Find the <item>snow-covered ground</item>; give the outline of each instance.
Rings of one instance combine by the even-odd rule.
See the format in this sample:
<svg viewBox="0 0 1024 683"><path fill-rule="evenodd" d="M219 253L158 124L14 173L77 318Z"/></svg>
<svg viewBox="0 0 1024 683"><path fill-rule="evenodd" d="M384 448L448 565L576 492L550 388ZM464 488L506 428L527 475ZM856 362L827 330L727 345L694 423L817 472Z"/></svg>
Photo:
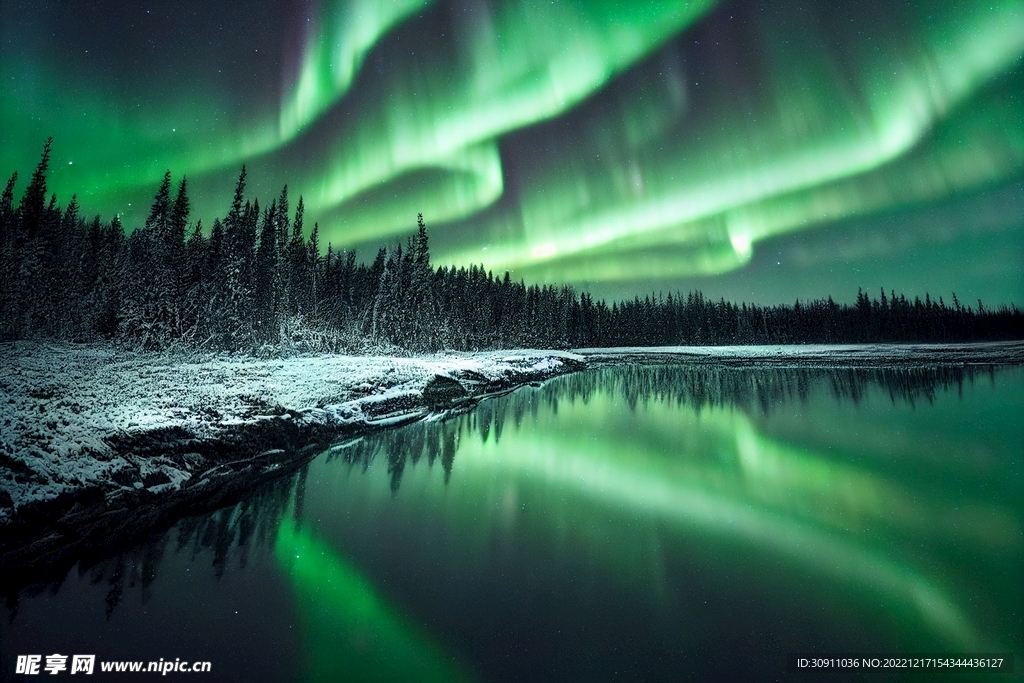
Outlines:
<svg viewBox="0 0 1024 683"><path fill-rule="evenodd" d="M321 442L338 434L415 418L439 407L436 400L472 396L554 376L583 366L579 356L563 352L527 351L437 355L411 358L331 356L261 359L211 355L182 357L126 352L106 345L0 344L0 529L27 507L85 489L98 488L107 495L122 490L159 494L198 484L242 460L255 460L263 449L261 464L273 468L283 456L282 446L300 446L306 433L310 442ZM438 375L455 379L424 397L424 388Z"/></svg>

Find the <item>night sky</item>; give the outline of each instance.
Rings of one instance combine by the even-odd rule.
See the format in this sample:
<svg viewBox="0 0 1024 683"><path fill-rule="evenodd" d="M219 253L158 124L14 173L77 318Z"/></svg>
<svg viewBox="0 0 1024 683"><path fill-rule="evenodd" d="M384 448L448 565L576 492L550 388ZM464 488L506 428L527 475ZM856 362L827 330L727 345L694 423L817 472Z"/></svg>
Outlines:
<svg viewBox="0 0 1024 683"><path fill-rule="evenodd" d="M87 214L120 215L129 230L142 222L165 170L188 177L196 220L225 215L240 166L248 165L249 195L268 205L284 184L305 198L307 231L318 220L322 240L371 258L377 246L411 235L419 211L430 225L434 264L479 264L533 282L569 282L606 298L698 287L714 298L766 302L828 296L851 302L860 287L975 301L1024 303L1024 2L1017 0L724 1L329 0L104 2L2 0L0 8L0 178L19 170L22 192L47 137L54 137L50 186L63 204L75 193Z"/></svg>

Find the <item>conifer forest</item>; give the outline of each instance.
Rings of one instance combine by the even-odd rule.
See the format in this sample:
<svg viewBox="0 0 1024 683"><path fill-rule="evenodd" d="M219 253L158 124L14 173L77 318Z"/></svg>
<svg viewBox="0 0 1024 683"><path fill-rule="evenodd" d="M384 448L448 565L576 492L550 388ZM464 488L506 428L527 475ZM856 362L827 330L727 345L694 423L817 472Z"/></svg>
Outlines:
<svg viewBox="0 0 1024 683"><path fill-rule="evenodd" d="M1024 318L1016 306L963 305L954 294L912 299L880 287L876 298L859 289L854 304L839 304L828 298L772 307L706 299L700 292L656 294L608 303L567 285L529 284L477 267L435 267L430 260L428 231L421 213L414 234L362 263L355 252L322 245L317 224L306 230L302 197L292 206L287 186L267 204L246 196L246 169L242 167L226 214L207 227L191 219L187 180L165 173L143 226L123 226L118 218L90 217L74 195L63 205L45 184L52 150L49 139L25 190L16 201L17 172L7 181L0 203L0 340L49 339L77 342L109 340L142 350L203 349L269 354L284 352L419 352L513 348L572 348L682 345L979 341L1024 338Z"/></svg>

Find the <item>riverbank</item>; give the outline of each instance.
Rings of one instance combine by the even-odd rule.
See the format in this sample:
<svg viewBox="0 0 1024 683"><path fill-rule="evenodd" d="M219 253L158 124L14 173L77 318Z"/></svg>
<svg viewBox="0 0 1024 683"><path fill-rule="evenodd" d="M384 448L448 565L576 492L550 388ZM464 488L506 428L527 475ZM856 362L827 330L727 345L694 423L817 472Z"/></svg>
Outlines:
<svg viewBox="0 0 1024 683"><path fill-rule="evenodd" d="M334 440L421 418L433 412L469 409L479 398L585 367L581 356L565 352L527 351L435 355L410 358L331 356L261 359L210 354L182 356L128 352L105 345L18 343L0 345L0 559L0 565L49 552L51 548L106 532L117 524L207 506L257 481L299 467Z"/></svg>

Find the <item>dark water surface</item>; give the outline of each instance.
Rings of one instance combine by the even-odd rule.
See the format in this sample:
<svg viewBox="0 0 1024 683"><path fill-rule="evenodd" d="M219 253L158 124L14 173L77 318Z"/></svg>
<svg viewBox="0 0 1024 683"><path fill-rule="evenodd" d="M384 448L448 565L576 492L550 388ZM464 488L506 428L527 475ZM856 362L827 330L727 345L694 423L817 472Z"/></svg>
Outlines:
<svg viewBox="0 0 1024 683"><path fill-rule="evenodd" d="M11 674L17 654L93 654L103 660L207 660L213 672L178 678L257 681L818 680L786 672L788 652L1015 652L1016 675L952 676L953 680L1017 680L1024 668L1024 372L1021 368L860 371L770 370L626 366L571 375L480 404L474 413L424 422L333 447L298 474L256 492L233 508L189 519L116 557L72 570L62 583L26 587L6 606L0 642L5 673Z"/></svg>

